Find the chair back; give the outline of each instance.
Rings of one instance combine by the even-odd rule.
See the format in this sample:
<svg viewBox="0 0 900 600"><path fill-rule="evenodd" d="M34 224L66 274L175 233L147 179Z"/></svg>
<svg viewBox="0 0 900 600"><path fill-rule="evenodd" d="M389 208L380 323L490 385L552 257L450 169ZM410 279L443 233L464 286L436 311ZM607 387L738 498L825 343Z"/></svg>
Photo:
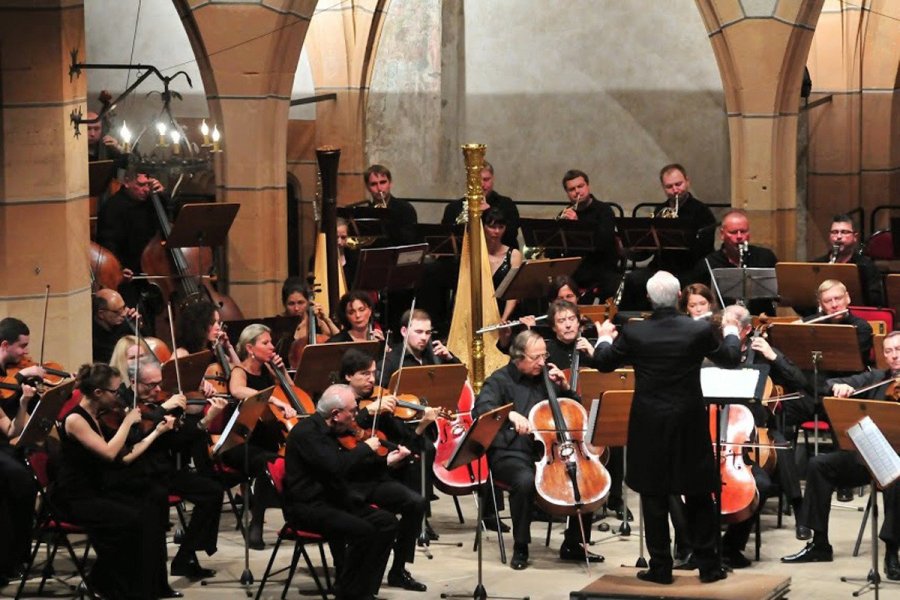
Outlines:
<svg viewBox="0 0 900 600"><path fill-rule="evenodd" d="M47 452L41 450L28 454L26 461L41 489L46 490L49 484L49 456Z"/></svg>
<svg viewBox="0 0 900 600"><path fill-rule="evenodd" d="M864 253L874 260L891 260L895 259L892 232L889 230L883 230L874 233L865 244Z"/></svg>
<svg viewBox="0 0 900 600"><path fill-rule="evenodd" d="M283 493L284 485L284 480L286 472L285 465L285 460L283 457L279 457L272 461L267 463L267 470L271 483L280 497Z"/></svg>

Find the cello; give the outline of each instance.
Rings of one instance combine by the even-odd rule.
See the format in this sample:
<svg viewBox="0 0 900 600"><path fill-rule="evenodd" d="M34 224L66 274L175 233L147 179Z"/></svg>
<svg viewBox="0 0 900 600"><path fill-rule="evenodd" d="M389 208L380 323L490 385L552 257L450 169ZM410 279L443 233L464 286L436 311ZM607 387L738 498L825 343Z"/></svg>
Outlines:
<svg viewBox="0 0 900 600"><path fill-rule="evenodd" d="M593 512L603 504L609 494L611 483L610 476L600 460L598 453L593 451L584 440L587 418L586 409L578 402L568 398L558 399L545 364L542 368L544 384L549 398L534 405L528 415L535 439L543 444L543 454L536 466L535 477L536 500L539 506L551 515L570 516Z"/></svg>
<svg viewBox="0 0 900 600"><path fill-rule="evenodd" d="M721 487L720 512L725 523L738 523L750 518L759 506L759 493L750 466L745 459L746 447L751 444L755 436L755 421L752 413L748 407L738 404L726 404L723 409L716 405L710 405L709 417L710 433L714 443L719 445L719 464Z"/></svg>
<svg viewBox="0 0 900 600"><path fill-rule="evenodd" d="M470 382L466 380L458 400L456 418L450 419L439 416L436 422L438 436L435 445L435 457L433 463L434 485L443 492L450 495L468 494L487 481L489 474L486 455L482 455L479 459L448 472L445 466L454 453L457 447L472 424L471 412L475 401L475 394Z"/></svg>

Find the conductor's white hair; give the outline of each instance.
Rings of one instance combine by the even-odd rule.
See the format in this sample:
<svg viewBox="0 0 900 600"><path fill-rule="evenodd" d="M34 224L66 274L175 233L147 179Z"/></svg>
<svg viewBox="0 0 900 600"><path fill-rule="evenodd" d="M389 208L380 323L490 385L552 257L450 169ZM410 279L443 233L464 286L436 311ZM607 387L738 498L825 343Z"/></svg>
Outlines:
<svg viewBox="0 0 900 600"><path fill-rule="evenodd" d="M679 280L675 276L668 272L664 271L659 271L648 280L646 288L648 297L654 309L666 307L672 307L676 306L681 288Z"/></svg>

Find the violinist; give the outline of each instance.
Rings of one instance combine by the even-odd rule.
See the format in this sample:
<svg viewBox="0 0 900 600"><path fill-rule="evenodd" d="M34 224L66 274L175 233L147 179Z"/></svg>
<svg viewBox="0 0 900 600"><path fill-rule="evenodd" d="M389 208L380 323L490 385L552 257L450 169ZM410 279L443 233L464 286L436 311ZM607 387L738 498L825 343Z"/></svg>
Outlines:
<svg viewBox="0 0 900 600"><path fill-rule="evenodd" d="M119 293L107 288L97 290L92 299L93 318L92 325L93 358L95 362L109 362L116 343L122 336L134 333L133 321L140 317L134 308L127 307L123 298Z"/></svg>
<svg viewBox="0 0 900 600"><path fill-rule="evenodd" d="M0 320L0 378L9 379L9 384L20 385L34 378L42 379L45 375L45 370L39 365L34 365L19 369L15 367L26 359L30 339L30 330L24 322L14 317L8 317ZM14 420L21 406L19 401L21 392L16 391L5 400L2 407L7 417ZM14 375L6 375L10 370L14 370Z"/></svg>
<svg viewBox="0 0 900 600"><path fill-rule="evenodd" d="M164 495L175 494L191 502L194 506L178 551L171 564L171 575L199 579L213 577L216 571L201 567L195 552L202 550L209 556L216 552L218 531L224 489L208 471L199 468L195 471L178 467L176 454L192 456L207 448L208 442L206 428L225 409L226 399L210 398L208 412L204 415L201 407L187 406L185 395L176 394L160 403L158 395L162 378L161 369L154 358L145 358L128 364L128 381L123 381L118 393L123 406L138 405L149 427L162 422L169 415L179 416L178 427L150 448L135 462L133 471L128 477L145 477L155 486L162 487ZM134 444L145 435L139 428L132 428L128 440ZM161 518L166 519L168 514L168 503L157 509L162 511Z"/></svg>
<svg viewBox="0 0 900 600"><path fill-rule="evenodd" d="M414 591L426 592L427 586L413 578L405 565L414 561L416 544L427 508L427 500L417 491L416 474L421 469L416 465L399 463L386 466L383 458L373 457L348 481L351 487L364 496L366 500L400 515L399 526L394 551L394 560L388 575L388 585ZM421 455L433 443L424 436L425 431L436 420L436 411L432 408L424 408L420 421L414 430L410 430L405 423L393 416L396 400L393 396L385 395L379 399L373 398L376 374L376 364L372 356L351 348L341 358L340 379L348 384L356 396L357 400L370 399L376 400L356 415L356 422L362 429L370 429L374 426L385 435L388 440Z"/></svg>
<svg viewBox="0 0 900 600"><path fill-rule="evenodd" d="M836 488L861 486L870 483L870 474L854 451L848 450L839 450L811 458L808 466L803 509L799 518L812 532L812 539L800 552L781 558L784 563L829 562L833 561L833 550L828 537L828 523L831 506L831 497ZM853 396L884 401L892 379L900 378L900 331L893 331L884 338L884 356L889 368L864 372L846 377L828 379L826 383L832 395L845 398ZM886 548L884 568L887 579L900 580L900 561L897 556L900 545L900 491L896 482L883 490L884 518L879 537L885 542ZM885 384L863 392L864 388L881 382ZM893 387L896 394L896 383Z"/></svg>
<svg viewBox="0 0 900 600"><path fill-rule="evenodd" d="M654 309L651 318L627 323L620 334L609 320L599 325L599 343L590 365L606 373L626 364L634 365L635 389L628 427L626 483L641 495L650 567L636 575L642 580L662 584L673 584L669 529L669 496L677 493L685 497L688 527L702 583L714 582L727 576L717 560L717 519L712 498L718 480L700 381L700 366L705 357L712 356L724 366L737 366L740 357L739 324L727 314L723 315L722 325L724 341L719 340L711 323L692 319L677 312L681 286L677 278L665 271L659 271L647 282L647 294Z"/></svg>
<svg viewBox="0 0 900 600"><path fill-rule="evenodd" d="M487 378L472 411L473 419L489 411L509 403L515 404L507 422L501 429L487 452L492 475L510 486L510 504L514 541L514 548L510 566L517 571L528 567L531 520L536 493L535 486L535 467L531 426L527 416L533 407L547 397L541 371L546 363L551 381L560 395L572 396L565 374L555 365L547 363L548 356L546 343L539 334L527 329L515 337L510 348L510 362ZM592 514L583 514L580 527L576 519L570 518L559 554L561 560L600 562L604 557L588 551L582 544L581 528L590 542Z"/></svg>
<svg viewBox="0 0 900 600"><path fill-rule="evenodd" d="M99 363L80 367L77 378L77 387L82 395L81 400L64 419L59 429L61 444L59 471L50 488L51 498L66 519L85 528L97 558L89 576L90 590L104 598L140 599L175 598L184 596L169 586L166 571L165 535L167 516L167 500L165 492L149 486L144 489L110 487L106 482L111 469L119 469L131 464L174 427L174 417L167 416L136 444L130 446L127 440L131 426L142 421L139 408L125 409L120 425L105 438L102 432L99 416L102 411L120 408L117 393L122 381L118 371L107 365Z"/></svg>
<svg viewBox="0 0 900 600"><path fill-rule="evenodd" d="M320 533L328 540L334 557L336 573L335 591L337 600L373 600L379 589L397 531L397 520L385 507L374 507L353 484L355 474L375 458L374 451L381 446L378 438L370 437L360 443L352 450L347 450L338 443L337 437L350 431L358 410L355 394L348 386L337 384L326 389L317 403L316 412L293 428L287 439L285 451L284 510L285 520L295 527ZM388 469L402 462L410 454L408 449L399 449L389 453L383 461Z"/></svg>
<svg viewBox="0 0 900 600"><path fill-rule="evenodd" d="M373 303L369 294L360 290L352 290L340 298L338 308L338 317L342 330L337 334L328 339L328 343L337 342L349 342L373 340L384 341L385 337L379 326L374 322L373 313Z"/></svg>
<svg viewBox="0 0 900 600"><path fill-rule="evenodd" d="M718 310L717 303L709 287L703 284L695 283L687 286L682 290L678 306L680 311L686 314L696 320L711 317L714 312Z"/></svg>
<svg viewBox="0 0 900 600"><path fill-rule="evenodd" d="M0 588L21 576L23 567L29 557L32 518L37 491L31 474L9 441L20 434L28 419L27 407L35 392L35 388L20 381L21 392L17 392L18 406L12 418L0 409L0 535ZM0 319L0 372L4 373L7 365L17 363L27 350L28 330L23 321L13 318Z"/></svg>
<svg viewBox="0 0 900 600"><path fill-rule="evenodd" d="M249 440L247 450L241 445L223 453L222 460L228 466L245 474L245 451L248 452L249 463L247 467L249 474L255 478L254 488L254 500L251 504L251 521L249 527L249 544L252 549L264 550L263 529L266 507L278 505L275 490L271 487L265 464L276 459L284 437L281 427L274 421L263 418L257 423ZM238 353L241 363L233 368L229 385L229 392L236 400L241 401L276 383L269 366L270 361L277 368L283 368L283 362L275 351L269 327L259 324L251 324L242 331L238 341ZM273 396L268 403L290 420L297 416L296 409Z"/></svg>
<svg viewBox="0 0 900 600"><path fill-rule="evenodd" d="M829 252L810 261L820 263L853 264L857 265L861 282L863 286L863 304L867 306L884 306L884 297L879 270L871 259L864 254L859 243L859 233L856 229L853 219L848 214L839 214L832 217L828 238Z"/></svg>
<svg viewBox="0 0 900 600"><path fill-rule="evenodd" d="M777 349L773 348L762 335L749 336L752 331L752 318L746 308L738 305L731 305L724 309L730 319L740 323L741 363L745 365L768 365L770 377L773 383L791 391L803 391L807 385L802 371ZM793 448L784 448L776 451L778 457L774 474L782 492L788 499L794 511L794 516L799 515L802 504L802 493ZM730 568L746 568L751 562L742 554L754 524L755 519L751 518L728 526L722 541L723 560ZM767 405L756 403L748 407L753 415L756 426L768 428L768 434L772 442L787 446L787 439L776 427L778 420ZM752 471L759 494L759 512L773 489L771 476L760 465L753 463ZM798 522L796 530L802 529Z"/></svg>

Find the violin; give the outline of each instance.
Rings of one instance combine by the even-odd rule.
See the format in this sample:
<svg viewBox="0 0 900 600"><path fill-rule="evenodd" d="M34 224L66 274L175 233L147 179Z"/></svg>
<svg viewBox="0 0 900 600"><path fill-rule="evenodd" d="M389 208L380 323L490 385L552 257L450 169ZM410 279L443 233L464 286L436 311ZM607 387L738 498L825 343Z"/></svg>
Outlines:
<svg viewBox="0 0 900 600"><path fill-rule="evenodd" d="M451 419L439 416L436 422L438 436L435 445L435 456L432 468L434 475L434 485L443 492L455 496L469 493L488 480L488 467L485 455L467 465L462 465L451 471L447 470L445 466L456 450L463 437L471 426L473 421L471 414L475 399L475 392L467 379L459 398L455 418Z"/></svg>
<svg viewBox="0 0 900 600"><path fill-rule="evenodd" d="M536 466L535 476L536 502L551 515L575 515L594 511L603 504L610 491L611 479L599 456L584 440L587 420L586 410L580 403L568 398L557 399L546 365L543 368L543 380L549 398L536 404L529 413L528 417L535 439L543 444L543 455Z"/></svg>
<svg viewBox="0 0 900 600"><path fill-rule="evenodd" d="M428 408L427 401L412 394L393 394L379 386L375 386L371 399L366 399L359 402L360 409L363 409L372 404L379 402L380 399L386 396L393 396L396 401L395 409L392 414L396 417L402 420L410 420L416 417L423 411ZM439 417L446 419L454 419L453 413L445 408L440 407L436 409Z"/></svg>
<svg viewBox="0 0 900 600"><path fill-rule="evenodd" d="M709 418L710 433L714 444L720 444L720 461L721 493L720 510L724 523L738 523L749 519L755 512L759 504L759 494L754 477L745 456L745 448L752 443L756 436L755 420L749 408L739 404L726 404L719 419L720 406L710 405Z"/></svg>
<svg viewBox="0 0 900 600"><path fill-rule="evenodd" d="M351 430L338 436L337 439L341 446L348 450L352 450L373 436L377 437L381 445L375 452L379 457L385 457L392 451L398 449L398 445L388 440L386 436L382 431L363 428L355 421L351 421L349 426ZM416 454L410 454L410 459L417 459L420 457Z"/></svg>
<svg viewBox="0 0 900 600"><path fill-rule="evenodd" d="M0 398L7 399L15 395L22 388L16 376L19 371L37 365L35 361L26 355L17 363L6 368L6 376L0 379ZM40 365L45 371L43 379L29 378L24 382L39 388L54 387L66 379L74 377L72 373L66 372L59 363L47 361Z"/></svg>

